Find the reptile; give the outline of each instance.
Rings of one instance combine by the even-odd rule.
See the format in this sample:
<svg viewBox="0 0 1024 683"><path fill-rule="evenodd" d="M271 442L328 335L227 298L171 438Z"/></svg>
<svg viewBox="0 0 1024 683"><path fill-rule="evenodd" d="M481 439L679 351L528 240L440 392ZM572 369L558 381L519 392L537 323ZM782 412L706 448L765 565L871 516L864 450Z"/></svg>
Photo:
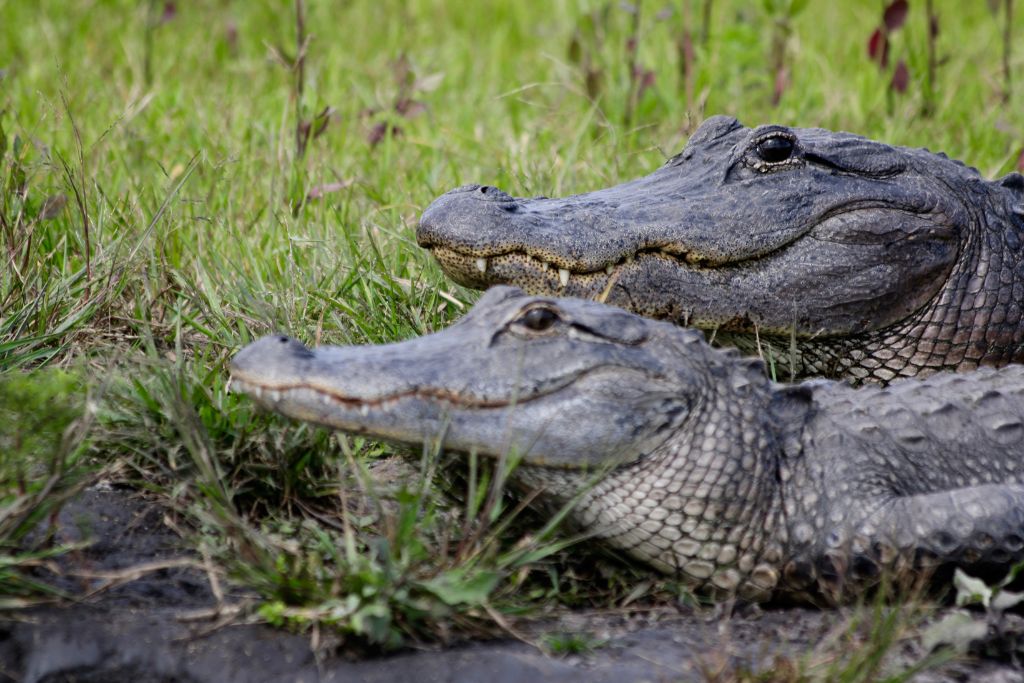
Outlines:
<svg viewBox="0 0 1024 683"><path fill-rule="evenodd" d="M841 600L890 571L898 577L958 566L971 570L1004 568L1024 558L1024 367L988 368L861 387L823 380L778 385L765 378L763 361L707 344L701 331L643 317L590 300L531 297L514 287L498 286L487 291L465 317L447 329L407 341L383 345L309 348L284 334L266 337L240 350L231 362L232 388L289 417L414 447L441 439L446 453L519 459L509 481L549 506L575 501L568 515L574 527L612 548L666 572L710 598Z"/></svg>
<svg viewBox="0 0 1024 683"><path fill-rule="evenodd" d="M861 382L887 382L900 377L1024 361L1024 257L1024 177L1016 173L987 182L976 169L927 150L896 147L847 133L772 125L747 128L731 117L717 116L707 120L693 133L684 150L650 175L606 189L563 198L517 198L491 186L467 185L440 196L423 213L417 229L417 243L431 251L447 275L462 285L480 289L496 284L517 285L532 294L594 298L642 315L715 331L714 341L769 357L779 377L823 376Z"/></svg>

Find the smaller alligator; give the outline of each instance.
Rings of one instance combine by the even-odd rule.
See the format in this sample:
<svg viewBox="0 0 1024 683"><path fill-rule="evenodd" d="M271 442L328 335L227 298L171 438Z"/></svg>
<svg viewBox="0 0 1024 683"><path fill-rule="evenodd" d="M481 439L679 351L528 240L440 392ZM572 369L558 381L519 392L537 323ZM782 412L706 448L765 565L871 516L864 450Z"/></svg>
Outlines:
<svg viewBox="0 0 1024 683"><path fill-rule="evenodd" d="M1014 172L998 181L985 181L976 170L928 150L895 147L846 133L770 125L747 129L731 117L715 116L702 123L683 150L653 174L614 187L563 198L515 198L494 187L470 185L443 194L422 215L416 235L420 245L431 250L446 273L460 284L482 289L495 284L519 285L530 294L598 299L646 316L716 331L715 341L753 353L774 356L781 376L823 376L869 382L1024 361L1024 177Z"/></svg>
<svg viewBox="0 0 1024 683"><path fill-rule="evenodd" d="M586 300L532 298L511 287L494 287L459 322L444 331L399 343L377 346L308 348L285 335L269 336L246 347L231 361L232 386L273 411L328 427L416 446L442 437L446 452L498 457L511 453L521 458L511 480L521 488L540 491L538 499L557 506L579 495L570 515L573 525L711 596L764 600L773 596L836 601L886 571L910 576L915 568L999 569L1024 558L1024 366L943 375L860 389L824 381L789 386L768 382L761 362L709 346L700 333Z"/></svg>

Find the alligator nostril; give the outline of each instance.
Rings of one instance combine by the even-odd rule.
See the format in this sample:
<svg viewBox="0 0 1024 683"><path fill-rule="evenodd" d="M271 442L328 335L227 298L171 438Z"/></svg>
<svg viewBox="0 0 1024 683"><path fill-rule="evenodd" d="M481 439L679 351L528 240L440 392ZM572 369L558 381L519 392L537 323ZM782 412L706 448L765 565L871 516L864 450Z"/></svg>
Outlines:
<svg viewBox="0 0 1024 683"><path fill-rule="evenodd" d="M280 343L284 344L288 343L289 339L287 336L282 336L278 339Z"/></svg>
<svg viewBox="0 0 1024 683"><path fill-rule="evenodd" d="M489 191L493 189L492 187L488 186L481 186L479 189L480 193L486 195Z"/></svg>

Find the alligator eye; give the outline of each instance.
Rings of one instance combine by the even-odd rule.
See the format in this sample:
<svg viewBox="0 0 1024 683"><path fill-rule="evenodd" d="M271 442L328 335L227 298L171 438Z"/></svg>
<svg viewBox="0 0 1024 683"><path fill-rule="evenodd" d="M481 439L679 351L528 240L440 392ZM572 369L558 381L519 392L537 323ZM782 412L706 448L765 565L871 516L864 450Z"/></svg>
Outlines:
<svg viewBox="0 0 1024 683"><path fill-rule="evenodd" d="M791 157L795 147L794 141L791 138L777 135L765 139L756 144L756 150L759 157L764 161L770 163L777 163L785 161Z"/></svg>
<svg viewBox="0 0 1024 683"><path fill-rule="evenodd" d="M551 329L559 320L559 316L553 311L547 308L538 307L529 309L519 318L519 322L528 329L539 332Z"/></svg>

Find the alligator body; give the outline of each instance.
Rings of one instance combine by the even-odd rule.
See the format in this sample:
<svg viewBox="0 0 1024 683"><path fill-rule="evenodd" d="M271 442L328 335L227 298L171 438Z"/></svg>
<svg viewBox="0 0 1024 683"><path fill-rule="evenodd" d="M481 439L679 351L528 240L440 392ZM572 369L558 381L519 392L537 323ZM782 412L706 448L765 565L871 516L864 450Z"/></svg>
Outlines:
<svg viewBox="0 0 1024 683"><path fill-rule="evenodd" d="M885 383L899 377L1024 361L1024 177L1014 172L998 181L985 181L975 169L926 150L895 147L845 133L771 125L748 129L729 117L709 118L690 139L685 149L653 174L615 187L565 198L515 198L493 187L469 185L440 196L423 214L416 234L420 245L431 250L447 274L461 284L482 289L495 284L515 284L529 293L597 299L643 315L716 331L716 341L775 356L783 377L819 375Z"/></svg>
<svg viewBox="0 0 1024 683"><path fill-rule="evenodd" d="M555 505L580 495L570 514L574 524L609 544L712 595L761 600L784 595L836 598L881 570L905 571L919 566L993 568L1024 559L1024 367L1012 366L855 389L842 383L773 384L765 378L762 362L708 346L701 333L586 300L532 298L511 287L494 287L458 324L436 334L385 346L308 348L285 336L266 337L240 351L231 363L233 385L273 411L333 428L417 446L443 436L445 451L497 457L513 452L521 458L512 480Z"/></svg>

